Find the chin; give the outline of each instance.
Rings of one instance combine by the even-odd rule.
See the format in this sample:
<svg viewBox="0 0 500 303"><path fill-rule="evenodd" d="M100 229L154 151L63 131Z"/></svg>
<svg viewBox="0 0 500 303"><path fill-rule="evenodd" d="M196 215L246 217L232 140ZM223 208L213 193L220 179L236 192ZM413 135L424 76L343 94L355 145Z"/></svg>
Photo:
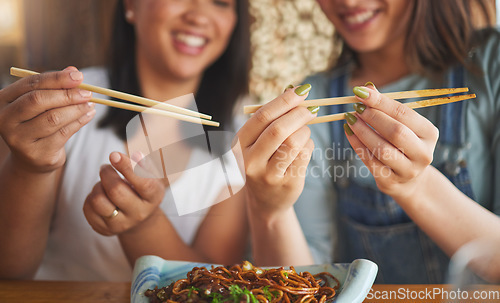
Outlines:
<svg viewBox="0 0 500 303"><path fill-rule="evenodd" d="M358 53L366 53L375 51L381 47L372 43L370 43L374 41L364 40L358 40L353 43L348 43L346 44L350 47L349 48Z"/></svg>

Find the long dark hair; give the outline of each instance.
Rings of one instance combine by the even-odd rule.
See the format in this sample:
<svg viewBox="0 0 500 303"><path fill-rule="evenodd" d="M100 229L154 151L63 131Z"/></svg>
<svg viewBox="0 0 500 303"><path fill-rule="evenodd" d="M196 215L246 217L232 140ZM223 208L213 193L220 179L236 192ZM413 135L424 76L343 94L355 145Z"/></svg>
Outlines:
<svg viewBox="0 0 500 303"><path fill-rule="evenodd" d="M407 63L412 72L428 75L433 74L441 74L449 67L456 64L462 64L471 69L466 60L469 52L482 38L483 33L477 31L478 23L491 25L493 21L491 13L491 0L414 0L408 29L406 33L406 41L405 48ZM343 64L352 59L356 60L356 54L345 42L337 64ZM336 34L336 41L342 41L340 36Z"/></svg>
<svg viewBox="0 0 500 303"><path fill-rule="evenodd" d="M250 52L248 6L247 0L237 0L237 23L226 51L204 72L196 97L198 111L212 115L213 120L221 122L221 129L227 129L231 124L233 109L236 102L239 98L248 92ZM111 89L141 96L141 91L136 70L135 45L136 40L133 26L125 20L125 10L123 0L118 0L115 12L111 43L109 49L108 71ZM111 127L121 139L126 140L126 125L137 113L114 108L109 108L106 114L99 123L99 127Z"/></svg>

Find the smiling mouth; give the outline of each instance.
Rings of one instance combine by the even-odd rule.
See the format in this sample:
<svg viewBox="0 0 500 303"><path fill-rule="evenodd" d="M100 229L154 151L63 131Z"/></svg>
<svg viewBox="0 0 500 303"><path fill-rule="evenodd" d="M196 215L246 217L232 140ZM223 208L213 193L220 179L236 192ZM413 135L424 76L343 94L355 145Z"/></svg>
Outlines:
<svg viewBox="0 0 500 303"><path fill-rule="evenodd" d="M175 35L175 39L189 47L202 47L207 43L207 39L199 36L183 33L178 33Z"/></svg>
<svg viewBox="0 0 500 303"><path fill-rule="evenodd" d="M373 18L377 13L377 11L373 10L369 10L371 11L365 11L357 13L344 16L344 20L347 25L351 26L355 26L363 24L367 22Z"/></svg>

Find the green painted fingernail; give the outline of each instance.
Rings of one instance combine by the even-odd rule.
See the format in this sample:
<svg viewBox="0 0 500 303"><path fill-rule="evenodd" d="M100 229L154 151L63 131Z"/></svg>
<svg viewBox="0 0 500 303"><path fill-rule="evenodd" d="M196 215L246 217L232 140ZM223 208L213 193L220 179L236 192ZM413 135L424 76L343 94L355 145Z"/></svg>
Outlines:
<svg viewBox="0 0 500 303"><path fill-rule="evenodd" d="M287 91L285 90L290 89L294 87L291 83L290 85L287 86L284 91Z"/></svg>
<svg viewBox="0 0 500 303"><path fill-rule="evenodd" d="M306 108L313 114L315 114L319 111L320 107L318 106L311 106L309 107Z"/></svg>
<svg viewBox="0 0 500 303"><path fill-rule="evenodd" d="M363 99L365 99L369 97L369 92L366 88L357 86L353 88L353 91L355 95Z"/></svg>
<svg viewBox="0 0 500 303"><path fill-rule="evenodd" d="M367 82L366 82L364 86L369 86L370 85L374 87L375 88L377 87L372 83L374 82L369 82L371 81Z"/></svg>
<svg viewBox="0 0 500 303"><path fill-rule="evenodd" d="M354 104L353 105L353 106L356 112L359 112L357 113L362 114L366 108L366 106L364 104L360 103L356 103Z"/></svg>
<svg viewBox="0 0 500 303"><path fill-rule="evenodd" d="M347 119L348 124L353 125L357 122L357 118L353 115L350 113L346 113L344 114L346 121Z"/></svg>
<svg viewBox="0 0 500 303"><path fill-rule="evenodd" d="M295 93L300 96L302 96L308 93L312 87L310 84L303 84L295 89Z"/></svg>
<svg viewBox="0 0 500 303"><path fill-rule="evenodd" d="M349 136L353 135L354 134L352 130L346 122L343 126L344 128L345 133Z"/></svg>

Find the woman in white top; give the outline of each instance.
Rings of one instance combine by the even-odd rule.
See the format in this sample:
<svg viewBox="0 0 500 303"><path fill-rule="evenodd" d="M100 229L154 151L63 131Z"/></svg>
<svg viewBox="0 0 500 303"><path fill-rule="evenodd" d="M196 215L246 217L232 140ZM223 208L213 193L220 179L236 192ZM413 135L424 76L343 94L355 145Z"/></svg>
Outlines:
<svg viewBox="0 0 500 303"><path fill-rule="evenodd" d="M130 280L131 271L117 237L104 237L93 231L108 235L118 234L131 262L141 254L141 241L158 244L158 255L171 259L232 263L241 260L246 244L245 213L241 203L220 203L211 208L207 214L200 212L180 217L176 214L169 185L165 180L142 178L133 174L126 153L127 125L136 113L90 104L91 93L76 88L80 83L85 82L158 100L167 100L195 92L198 111L211 114L223 126L230 125L233 104L247 89L249 48L247 6L246 1L226 0L177 1L171 0L124 0L118 2L109 66L105 69L90 69L82 73L73 67L22 79L0 91L0 193L0 278L15 279L92 280ZM207 181L206 175L200 175L198 181L178 179L173 182L190 192L189 199L218 199L219 188L228 185L222 180L212 179L201 188L199 182ZM161 238L146 238L138 230L149 227L162 228ZM88 193L85 214L91 226L86 222L82 208ZM125 177L119 176L108 162ZM190 157L185 157L185 165L189 165ZM190 149L191 159L196 151ZM173 130L165 129L166 136Z"/></svg>

